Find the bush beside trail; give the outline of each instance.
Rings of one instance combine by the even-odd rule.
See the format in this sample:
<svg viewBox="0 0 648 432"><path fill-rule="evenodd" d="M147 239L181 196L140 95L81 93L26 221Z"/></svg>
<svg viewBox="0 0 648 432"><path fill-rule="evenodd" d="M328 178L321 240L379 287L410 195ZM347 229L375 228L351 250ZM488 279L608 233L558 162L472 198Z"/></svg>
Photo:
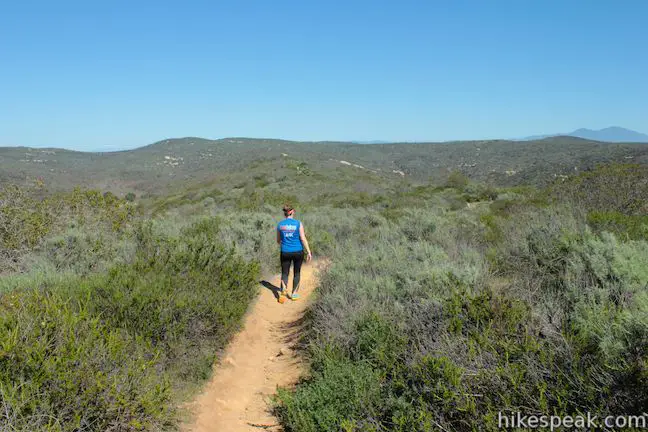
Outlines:
<svg viewBox="0 0 648 432"><path fill-rule="evenodd" d="M38 188L20 188L12 184L0 189L0 272L8 272L25 271L29 265L22 260L28 253L40 247L45 240L56 235L62 235L68 231L83 227L83 233L105 233L114 240L122 236L130 227L137 215L137 206L108 192L102 193L96 190L84 190L76 187L72 192L51 194ZM105 245L96 244L96 251Z"/></svg>
<svg viewBox="0 0 648 432"><path fill-rule="evenodd" d="M293 390L283 390L278 394L276 411L287 431L369 431L496 430L499 411L567 415L586 413L642 415L648 404L648 242L619 227L613 234L592 223L590 212L602 202L610 203L608 208L629 217L645 200L628 190L629 201L600 195L591 207L579 206L573 196L549 200L547 191L505 190L488 205L470 209L452 205L452 199L432 209L421 203L418 209L392 202L388 212L379 206L327 230L338 245L332 250L332 264L324 274L305 342L313 373ZM469 185L457 181L436 194L464 194ZM582 175L589 188L600 183L595 172ZM606 195L617 190L599 187L597 194ZM599 174L608 177L610 168L603 167ZM353 234L362 229L361 241Z"/></svg>
<svg viewBox="0 0 648 432"><path fill-rule="evenodd" d="M191 225L181 236L171 237L156 232L150 224L144 224L135 233L137 245L133 263L116 265L107 272L81 277L74 275L38 286L25 279L16 279L16 286L0 295L0 429L16 431L133 430L158 430L172 428L176 421L174 393L194 383L199 383L209 375L216 351L222 347L237 328L250 300L254 297L259 271L258 264L244 259L231 249L215 241L217 226Z"/></svg>

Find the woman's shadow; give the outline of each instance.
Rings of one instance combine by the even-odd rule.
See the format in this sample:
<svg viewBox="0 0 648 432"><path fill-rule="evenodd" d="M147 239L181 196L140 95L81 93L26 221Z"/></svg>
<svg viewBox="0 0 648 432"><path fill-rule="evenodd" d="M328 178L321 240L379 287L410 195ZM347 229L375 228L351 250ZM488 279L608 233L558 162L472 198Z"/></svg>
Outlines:
<svg viewBox="0 0 648 432"><path fill-rule="evenodd" d="M279 299L281 291L281 288L277 286L266 280L263 280L259 282L261 285L270 290L271 290L275 298L275 299Z"/></svg>

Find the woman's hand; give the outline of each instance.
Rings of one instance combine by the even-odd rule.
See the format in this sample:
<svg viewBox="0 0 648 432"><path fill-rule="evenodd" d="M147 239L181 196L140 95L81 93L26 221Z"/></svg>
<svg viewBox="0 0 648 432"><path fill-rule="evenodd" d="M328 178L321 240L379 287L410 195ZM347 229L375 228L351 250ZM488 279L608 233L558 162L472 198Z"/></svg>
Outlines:
<svg viewBox="0 0 648 432"><path fill-rule="evenodd" d="M312 259L312 255L311 251L309 251L307 252L307 256L306 258L307 262L311 261Z"/></svg>

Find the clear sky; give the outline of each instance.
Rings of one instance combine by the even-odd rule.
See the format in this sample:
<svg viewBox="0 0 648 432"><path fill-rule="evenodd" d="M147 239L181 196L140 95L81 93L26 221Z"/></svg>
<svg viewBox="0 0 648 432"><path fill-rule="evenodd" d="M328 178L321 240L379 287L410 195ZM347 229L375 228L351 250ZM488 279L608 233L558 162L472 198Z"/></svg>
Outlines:
<svg viewBox="0 0 648 432"><path fill-rule="evenodd" d="M0 5L0 145L51 146L88 150L132 148L170 137L196 136L214 138L233 136L266 137L302 140L389 140L410 141L522 137L535 134L565 132L581 127L598 128L616 125L648 133L648 0L539 0L419 1L397 0L163 1L65 1L4 0Z"/></svg>

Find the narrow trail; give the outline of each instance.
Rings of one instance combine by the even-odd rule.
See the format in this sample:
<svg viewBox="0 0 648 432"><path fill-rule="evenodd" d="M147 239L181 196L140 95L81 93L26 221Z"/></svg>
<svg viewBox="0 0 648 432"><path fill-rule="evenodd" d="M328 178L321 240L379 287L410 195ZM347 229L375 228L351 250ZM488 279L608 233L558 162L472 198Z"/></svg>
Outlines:
<svg viewBox="0 0 648 432"><path fill-rule="evenodd" d="M317 272L322 265L304 263L301 272L301 298L297 301L288 300L282 304L276 302L280 283L278 274L271 280L262 282L262 292L246 317L242 330L234 337L226 349L219 364L214 366L214 373L210 381L196 399L186 407L194 413L193 424L186 424L182 430L190 432L220 432L281 431L278 421L271 413L269 407L269 397L275 393L278 386L289 386L297 382L304 370L301 360L293 349L298 340L311 293L317 285ZM290 287L293 282L290 275Z"/></svg>

